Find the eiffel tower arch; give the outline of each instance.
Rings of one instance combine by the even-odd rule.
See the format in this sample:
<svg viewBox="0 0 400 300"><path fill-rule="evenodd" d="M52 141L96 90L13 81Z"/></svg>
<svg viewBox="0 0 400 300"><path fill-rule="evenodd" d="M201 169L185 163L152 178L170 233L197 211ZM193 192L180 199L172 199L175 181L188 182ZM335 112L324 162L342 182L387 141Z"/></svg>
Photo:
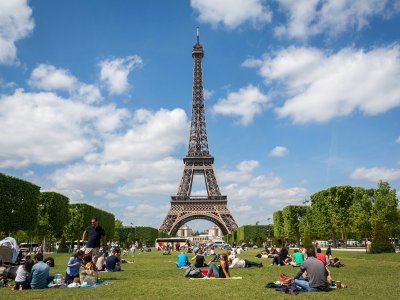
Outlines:
<svg viewBox="0 0 400 300"><path fill-rule="evenodd" d="M187 155L183 158L184 164L184 168L182 178L178 190L177 195L171 197L171 207L160 227L160 230L167 233L172 236L175 236L179 228L189 221L197 219L201 219L210 221L219 227L223 233L225 235L237 228L237 224L230 211L227 205L227 196L221 194L213 168L214 158L209 152L206 125L206 119L203 90L202 67L202 60L204 56L204 51L202 46L199 41L199 33L197 28L197 43L193 46L192 55L194 62L192 102L192 110L188 151ZM192 195L192 190L193 180L195 175L203 175L207 193L205 196Z"/></svg>

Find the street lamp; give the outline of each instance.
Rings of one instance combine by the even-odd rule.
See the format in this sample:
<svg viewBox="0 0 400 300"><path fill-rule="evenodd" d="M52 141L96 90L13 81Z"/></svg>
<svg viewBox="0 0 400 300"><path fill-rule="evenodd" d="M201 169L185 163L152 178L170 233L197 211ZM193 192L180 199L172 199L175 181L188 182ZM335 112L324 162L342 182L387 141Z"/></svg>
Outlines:
<svg viewBox="0 0 400 300"><path fill-rule="evenodd" d="M133 241L135 244L136 240L136 230L133 223L131 222L130 224L134 230L134 241Z"/></svg>

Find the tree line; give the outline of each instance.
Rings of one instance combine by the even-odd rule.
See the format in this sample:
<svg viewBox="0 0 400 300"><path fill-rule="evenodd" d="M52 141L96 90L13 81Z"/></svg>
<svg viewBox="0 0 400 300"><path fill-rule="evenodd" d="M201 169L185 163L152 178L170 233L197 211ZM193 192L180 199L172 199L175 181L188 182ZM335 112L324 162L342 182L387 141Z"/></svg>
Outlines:
<svg viewBox="0 0 400 300"><path fill-rule="evenodd" d="M73 241L80 240L85 229L90 223L93 216L97 217L101 226L105 229L108 240L120 239L124 242L131 241L134 239L147 242L155 240L159 234L157 229L149 227L124 227L120 221L116 220L113 214L84 203L70 204L69 198L59 193L53 192L40 192L40 187L30 182L15 177L0 173L0 197L1 201L0 218L0 236L14 236L18 242L26 241L36 242L45 241L49 243L62 240L62 248L65 248L64 241ZM118 227L116 231L116 223Z"/></svg>
<svg viewBox="0 0 400 300"><path fill-rule="evenodd" d="M400 211L398 207L399 201L396 194L396 190L391 188L388 182L380 181L376 189L365 189L361 187L343 186L335 186L311 195L310 200L311 206L289 205L273 214L275 240L288 241L300 243L301 240L332 240L333 246L337 246L338 240L343 240L346 247L349 237L358 240L365 239L372 240L372 252L389 252L394 250L391 239L400 237Z"/></svg>
<svg viewBox="0 0 400 300"><path fill-rule="evenodd" d="M265 241L269 241L276 245L283 245L287 243L303 244L305 246L311 246L313 240L331 240L334 247L338 246L340 240L346 248L348 239L363 240L372 240L372 252L390 252L395 250L391 241L400 239L400 211L398 207L399 201L397 197L396 190L391 188L388 182L380 181L376 189L366 189L361 187L343 186L335 186L311 195L310 199L303 204L310 202L311 205L288 205L281 210L273 212L273 225L245 225L225 236L224 240L229 243L253 242L259 246Z"/></svg>

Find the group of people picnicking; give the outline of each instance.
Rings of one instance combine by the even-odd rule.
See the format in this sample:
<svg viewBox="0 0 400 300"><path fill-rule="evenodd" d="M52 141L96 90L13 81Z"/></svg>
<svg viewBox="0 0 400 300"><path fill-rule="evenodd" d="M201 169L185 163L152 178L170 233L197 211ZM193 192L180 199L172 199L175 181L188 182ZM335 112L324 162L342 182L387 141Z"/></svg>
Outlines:
<svg viewBox="0 0 400 300"><path fill-rule="evenodd" d="M262 263L250 261L246 259L240 259L237 255L243 251L243 248L241 247L232 246L227 252L220 254L216 253L213 247L207 247L206 249L195 247L193 253L194 254L190 261L188 256L184 250L181 251L177 258L176 267L186 269L191 267L196 268L207 268L205 273L202 277L206 279L212 276L216 278L230 278L230 269L235 268L264 267ZM209 261L206 264L206 256L211 257ZM187 274L190 274L190 271L187 271ZM190 263L191 260L194 263Z"/></svg>
<svg viewBox="0 0 400 300"><path fill-rule="evenodd" d="M288 247L266 247L255 256L259 258L270 258L272 261L271 265L300 267L292 281L298 289L309 291L321 291L329 288L331 279L328 266L335 267L343 266L338 258L332 256L331 247L327 248L324 255L319 247L313 247L306 249L301 246L290 255ZM121 252L118 246L113 247L110 255L106 252L100 254L101 243L105 249L106 242L104 229L98 225L98 219L93 217L90 225L86 228L82 236L82 241L87 240L86 247L76 252L68 261L65 276L65 285L85 285L97 283L99 271L113 272L121 270ZM185 248L181 248L174 245L176 250L180 251L175 265L179 268L205 268L199 277L208 278L212 277L219 278L231 278L230 269L235 268L263 267L262 263L251 261L237 257L241 252L247 250L242 244L239 248L235 245L225 248L226 252L219 254L215 252L214 247L186 247L194 254L190 261ZM29 258L25 260L24 264L18 267L16 274L14 290L47 288L54 281L54 275L50 275L50 267L54 267L55 263L52 257L44 258L42 253L37 253L33 260ZM138 244L132 244L131 252L133 256ZM207 263L206 257L211 257ZM186 273L190 274L191 270Z"/></svg>
<svg viewBox="0 0 400 300"><path fill-rule="evenodd" d="M339 267L343 266L338 258L332 256L331 246L327 248L325 253L318 247L312 247L305 249L302 245L299 248L294 250L292 255L289 254L289 247L284 247L280 248L274 247L269 248L265 247L263 251L256 255L257 258L268 258L272 260L270 265L300 267L294 276L289 277L292 284L299 291L326 291L332 287L332 280L330 271L328 267ZM198 249L190 260L183 249L178 256L176 266L180 268L188 269L184 275L188 277L193 277L188 275L192 274L199 278L209 278L213 276L217 278L230 278L230 269L235 268L263 267L262 263L251 261L237 257L237 249L241 252L243 248L233 246L227 253L216 254L213 248L205 249ZM206 256L211 256L210 262L206 263ZM206 268L203 272L199 272L196 268Z"/></svg>
<svg viewBox="0 0 400 300"><path fill-rule="evenodd" d="M84 231L82 237L82 242L87 239L86 245L82 250L78 250L69 260L66 267L65 282L66 286L72 284L76 287L80 285L91 285L96 283L98 279L98 272L104 271L109 272L121 271L121 261L120 256L121 252L118 247L113 247L110 255L106 252L100 254L100 248L101 244L106 250L106 245L105 232L103 228L99 226L97 218L93 217L89 226ZM54 267L55 263L52 257L44 259L43 254L40 252L35 254L33 261L30 257L26 257L24 263L19 266L16 272L14 290L33 289L43 289L53 285L61 284L61 282L54 283L55 276L50 274L50 267ZM134 255L134 249L131 249L131 250Z"/></svg>

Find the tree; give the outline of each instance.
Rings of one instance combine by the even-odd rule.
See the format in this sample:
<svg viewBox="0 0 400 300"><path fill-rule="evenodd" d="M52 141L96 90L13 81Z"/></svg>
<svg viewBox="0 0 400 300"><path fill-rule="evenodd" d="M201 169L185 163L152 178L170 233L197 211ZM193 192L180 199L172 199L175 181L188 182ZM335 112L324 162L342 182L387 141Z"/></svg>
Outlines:
<svg viewBox="0 0 400 300"><path fill-rule="evenodd" d="M115 219L115 228L122 228L123 226L123 224L121 220L117 219Z"/></svg>
<svg viewBox="0 0 400 300"><path fill-rule="evenodd" d="M332 204L332 197L327 189L314 194L310 196L312 210L313 222L313 228L315 229L316 235L323 239L332 238L334 246L336 248L336 231L332 223L331 214L330 208Z"/></svg>
<svg viewBox="0 0 400 300"><path fill-rule="evenodd" d="M388 182L381 181L378 184L378 188L374 192L374 202L372 210L371 220L374 233L376 233L375 236L378 237L379 235L377 228L381 231L387 233L391 237L395 237L397 228L398 227L399 217L397 210L398 204L398 200L396 194L396 190L391 188ZM374 247L374 240L372 245Z"/></svg>
<svg viewBox="0 0 400 300"><path fill-rule="evenodd" d="M39 219L38 230L39 236L44 238L47 237L51 242L53 238L60 239L64 231L64 227L68 224L69 216L69 198L61 194L53 192L44 192L40 194L39 207Z"/></svg>
<svg viewBox="0 0 400 300"><path fill-rule="evenodd" d="M285 238L286 238L293 241L294 240L299 244L300 244L301 234L299 228L300 230L300 228L299 224L301 219L306 213L306 207L304 206L299 206L291 205L283 208L282 212L284 221L284 232Z"/></svg>
<svg viewBox="0 0 400 300"><path fill-rule="evenodd" d="M273 217L274 233L274 244L279 244L275 242L281 240L280 244L284 243L283 242L284 236L284 223L283 212L281 211L277 211L273 213Z"/></svg>
<svg viewBox="0 0 400 300"><path fill-rule="evenodd" d="M0 231L7 235L14 233L19 230L25 230L31 233L36 228L38 219L38 203L40 195L40 187L29 182L10 176L0 173L0 197L1 201L0 218Z"/></svg>
<svg viewBox="0 0 400 300"><path fill-rule="evenodd" d="M71 243L71 248L73 248L73 242L76 240L80 241L81 238L85 227L84 220L83 216L80 210L79 210L75 207L73 207L69 206L69 221L67 225L65 226L64 231L64 235L65 239Z"/></svg>
<svg viewBox="0 0 400 300"><path fill-rule="evenodd" d="M350 208L350 226L351 230L354 234L360 238L362 237L367 238L371 238L371 229L372 231L371 221L372 205L371 198L373 194L373 191L365 190L361 188L357 188L354 192L354 198L352 206Z"/></svg>

